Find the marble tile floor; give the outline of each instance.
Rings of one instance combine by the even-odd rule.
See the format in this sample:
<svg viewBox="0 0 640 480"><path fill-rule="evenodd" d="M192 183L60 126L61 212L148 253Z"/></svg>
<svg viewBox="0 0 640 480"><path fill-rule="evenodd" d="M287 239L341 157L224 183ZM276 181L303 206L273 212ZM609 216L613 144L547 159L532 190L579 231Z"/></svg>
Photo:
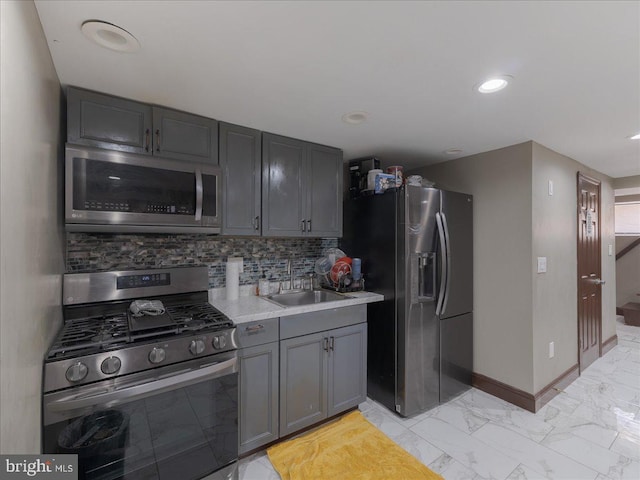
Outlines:
<svg viewBox="0 0 640 480"><path fill-rule="evenodd" d="M447 480L522 480L545 479L598 480L640 479L640 328L617 322L618 345L584 371L582 375L535 414L529 412L476 389L469 390L452 401L412 418L403 419L370 399L360 406L362 413L379 429L434 471L438 472ZM280 478L263 451L242 460L239 466L240 480L276 480Z"/></svg>

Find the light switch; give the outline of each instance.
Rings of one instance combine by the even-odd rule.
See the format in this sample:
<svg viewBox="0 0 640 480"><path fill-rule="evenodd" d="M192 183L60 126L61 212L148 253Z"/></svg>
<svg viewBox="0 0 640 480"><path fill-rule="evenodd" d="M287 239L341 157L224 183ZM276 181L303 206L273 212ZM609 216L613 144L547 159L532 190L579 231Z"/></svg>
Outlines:
<svg viewBox="0 0 640 480"><path fill-rule="evenodd" d="M611 256L613 255L613 246L612 244L608 244L608 255Z"/></svg>
<svg viewBox="0 0 640 480"><path fill-rule="evenodd" d="M550 180L548 182L548 194L549 196L553 196L553 182L554 181Z"/></svg>
<svg viewBox="0 0 640 480"><path fill-rule="evenodd" d="M547 258L545 257L537 257L537 273L546 273L547 269Z"/></svg>

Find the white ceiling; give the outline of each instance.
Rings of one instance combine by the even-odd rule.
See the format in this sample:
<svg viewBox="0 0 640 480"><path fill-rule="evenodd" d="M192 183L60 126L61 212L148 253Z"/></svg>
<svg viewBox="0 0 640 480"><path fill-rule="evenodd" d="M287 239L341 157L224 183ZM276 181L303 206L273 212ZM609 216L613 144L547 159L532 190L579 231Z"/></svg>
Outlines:
<svg viewBox="0 0 640 480"><path fill-rule="evenodd" d="M611 176L620 177L640 174L640 142L626 138L640 132L640 1L593 1L331 2L75 1L35 0L61 84L74 85L196 113L213 118L342 148L347 159L376 154L385 165L419 166L533 140ZM122 54L101 47L84 38L79 28L86 19L97 19L116 24L133 34L142 45L138 53ZM473 86L493 74L508 74L516 77L507 89L490 96L474 92ZM352 126L341 121L342 114L356 110L370 113L367 123ZM454 157L443 153L452 147L464 150Z"/></svg>

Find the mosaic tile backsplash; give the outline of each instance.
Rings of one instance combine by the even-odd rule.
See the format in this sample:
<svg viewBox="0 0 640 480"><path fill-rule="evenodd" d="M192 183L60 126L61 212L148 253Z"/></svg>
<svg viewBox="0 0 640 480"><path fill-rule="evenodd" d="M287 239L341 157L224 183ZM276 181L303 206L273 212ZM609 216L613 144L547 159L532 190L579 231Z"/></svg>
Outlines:
<svg viewBox="0 0 640 480"><path fill-rule="evenodd" d="M118 234L101 234L67 233L66 269L67 273L80 273L115 270L161 268L207 265L209 270L209 288L225 287L225 266L228 257L244 257L244 273L240 274L240 285L256 284L263 273L271 281L280 281L289 280L286 270L287 259L292 259L292 267L297 277L313 273L315 262L325 249L338 247L338 239L256 238L233 238L204 235Z"/></svg>

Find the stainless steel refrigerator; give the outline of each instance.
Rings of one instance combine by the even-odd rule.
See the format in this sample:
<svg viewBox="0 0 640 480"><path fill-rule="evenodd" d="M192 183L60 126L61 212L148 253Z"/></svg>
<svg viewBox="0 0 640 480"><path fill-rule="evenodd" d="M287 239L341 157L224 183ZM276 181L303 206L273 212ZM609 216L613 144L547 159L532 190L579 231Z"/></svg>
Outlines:
<svg viewBox="0 0 640 480"><path fill-rule="evenodd" d="M472 217L473 201L471 195L418 186L406 186L383 194L364 196L344 201L344 234L341 244L349 256L361 258L366 290L384 294L385 301L368 304L368 396L404 416L410 416L447 401L470 387L472 370L473 320L473 244Z"/></svg>

